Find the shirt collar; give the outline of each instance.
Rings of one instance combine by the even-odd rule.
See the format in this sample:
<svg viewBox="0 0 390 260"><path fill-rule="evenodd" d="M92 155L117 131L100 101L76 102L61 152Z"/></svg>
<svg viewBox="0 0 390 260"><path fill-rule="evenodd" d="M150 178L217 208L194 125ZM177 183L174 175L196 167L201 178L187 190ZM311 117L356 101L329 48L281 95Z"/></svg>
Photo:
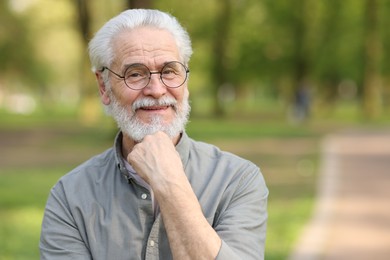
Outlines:
<svg viewBox="0 0 390 260"><path fill-rule="evenodd" d="M129 180L131 176L130 175L124 163L122 155L122 141L123 135L121 131L119 131L115 138L114 145L115 156L116 164L120 171L123 176L128 180Z"/></svg>

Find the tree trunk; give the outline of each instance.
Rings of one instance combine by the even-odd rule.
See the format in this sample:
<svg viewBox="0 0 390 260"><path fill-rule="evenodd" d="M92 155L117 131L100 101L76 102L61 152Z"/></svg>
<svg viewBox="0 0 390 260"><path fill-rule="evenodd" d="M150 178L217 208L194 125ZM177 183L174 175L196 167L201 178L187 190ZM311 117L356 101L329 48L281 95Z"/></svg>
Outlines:
<svg viewBox="0 0 390 260"><path fill-rule="evenodd" d="M382 87L382 101L383 113L390 112L390 52L389 48L383 48L382 59L383 68L384 68L383 72ZM390 33L388 29L390 26L390 15L384 15L380 18L383 19L383 23L381 27L385 29L382 33L383 33L382 46L387 46L390 41ZM390 14L390 1L386 1L384 5L381 13Z"/></svg>
<svg viewBox="0 0 390 260"><path fill-rule="evenodd" d="M378 5L377 0L366 0L365 30L365 38L364 55L365 63L363 85L363 113L367 119L373 119L381 115L381 84L380 67L381 45L378 24Z"/></svg>
<svg viewBox="0 0 390 260"><path fill-rule="evenodd" d="M291 95L292 109L291 114L293 121L300 122L306 119L309 115L310 106L309 87L307 80L306 80L308 64L308 54L306 51L306 26L305 22L307 17L306 12L306 0L298 0L293 3L295 10L291 23L294 39L294 43L292 57L292 73L293 83Z"/></svg>
<svg viewBox="0 0 390 260"><path fill-rule="evenodd" d="M101 109L100 108L99 100L96 97L97 90L96 83L92 74L90 67L89 58L86 51L89 41L92 37L91 26L91 17L90 0L76 0L76 7L78 16L78 20L79 30L82 41L83 46L81 55L80 66L80 84L81 104L80 117L82 123L89 124L93 124L97 122L99 118Z"/></svg>
<svg viewBox="0 0 390 260"><path fill-rule="evenodd" d="M214 101L213 108L213 114L216 116L223 116L225 113L221 100L219 96L222 87L229 83L227 73L227 59L226 55L228 43L231 21L231 4L230 0L219 0L219 7L215 22L216 28L215 34L213 42L213 59L212 76L211 74L213 85L213 97Z"/></svg>
<svg viewBox="0 0 390 260"><path fill-rule="evenodd" d="M127 0L127 7L130 9L150 8L152 8L152 0Z"/></svg>

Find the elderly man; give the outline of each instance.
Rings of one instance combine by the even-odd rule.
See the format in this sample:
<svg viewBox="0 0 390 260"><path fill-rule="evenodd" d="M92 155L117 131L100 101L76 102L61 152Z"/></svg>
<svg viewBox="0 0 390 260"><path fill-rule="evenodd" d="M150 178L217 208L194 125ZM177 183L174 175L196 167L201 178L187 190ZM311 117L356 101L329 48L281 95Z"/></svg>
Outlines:
<svg viewBox="0 0 390 260"><path fill-rule="evenodd" d="M263 259L266 229L268 190L258 167L250 162L220 150L214 146L189 139L185 131L190 109L188 100L189 94L187 83L189 71L188 66L192 50L188 34L173 17L161 11L137 9L125 11L107 22L97 33L90 43L89 48L92 65L98 83L101 100L107 111L116 121L120 129L113 148L89 160L61 178L53 188L48 199L43 220L40 244L41 259L181 259Z"/></svg>

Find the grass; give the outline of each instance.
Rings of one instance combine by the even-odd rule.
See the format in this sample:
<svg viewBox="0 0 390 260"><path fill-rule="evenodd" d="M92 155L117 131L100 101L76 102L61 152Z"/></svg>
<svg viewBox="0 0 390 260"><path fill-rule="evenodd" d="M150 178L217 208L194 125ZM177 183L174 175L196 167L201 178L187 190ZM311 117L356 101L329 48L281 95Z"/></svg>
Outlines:
<svg viewBox="0 0 390 260"><path fill-rule="evenodd" d="M0 111L0 117L3 123L0 129L0 143L4 152L0 151L0 155L11 159L7 161L0 161L0 259L39 259L38 247L41 221L46 200L50 189L58 179L62 175L87 158L111 146L115 131L111 122L105 119L98 127L87 127L74 120L75 114L49 115L39 115L35 118L26 116L11 116ZM321 138L324 134L344 126L340 121L325 124L317 122L300 125L290 125L280 118L257 117L229 120L201 118L193 119L186 130L193 138L213 143L225 150L233 152L258 164L261 168L270 191L268 207L269 215L266 251L266 260L279 260L286 259L304 224L310 216L314 201L319 161L319 149ZM9 137L25 142L21 147L13 144Z"/></svg>
<svg viewBox="0 0 390 260"><path fill-rule="evenodd" d="M38 248L38 244L40 229L44 207L50 188L63 173L65 169L43 168L41 169L37 168L35 169L15 169L1 170L0 179L0 259L5 260L10 259L39 259Z"/></svg>

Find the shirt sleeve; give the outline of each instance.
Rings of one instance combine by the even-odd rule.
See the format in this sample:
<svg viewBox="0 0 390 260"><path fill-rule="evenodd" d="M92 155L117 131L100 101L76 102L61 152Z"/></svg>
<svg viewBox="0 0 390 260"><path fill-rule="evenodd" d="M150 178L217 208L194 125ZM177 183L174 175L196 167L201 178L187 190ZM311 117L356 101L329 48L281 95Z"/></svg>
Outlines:
<svg viewBox="0 0 390 260"><path fill-rule="evenodd" d="M267 206L268 190L259 168L253 170L253 166L251 170L247 169L246 173L242 176L238 183L230 188L235 189L227 207L220 215L216 221L214 228L222 240L222 244L218 255L216 259L221 260L245 259L247 260L264 259L266 231L267 213Z"/></svg>
<svg viewBox="0 0 390 260"><path fill-rule="evenodd" d="M79 229L76 224L69 208L64 190L60 181L51 191L46 206L42 225L40 241L40 248L41 260L51 259L49 260L70 259L82 259L84 260L92 258L88 249L80 234Z"/></svg>

